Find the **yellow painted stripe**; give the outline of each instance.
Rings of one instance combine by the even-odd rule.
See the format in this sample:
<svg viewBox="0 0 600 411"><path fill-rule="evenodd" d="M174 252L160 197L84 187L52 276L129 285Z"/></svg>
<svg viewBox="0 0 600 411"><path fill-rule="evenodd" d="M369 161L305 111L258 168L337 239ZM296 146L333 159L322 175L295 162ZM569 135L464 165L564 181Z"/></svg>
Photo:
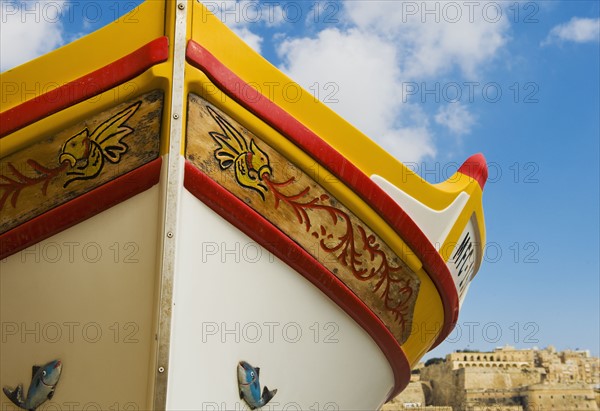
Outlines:
<svg viewBox="0 0 600 411"><path fill-rule="evenodd" d="M46 91L56 88L96 70L134 51L153 40L165 34L165 3L161 1L147 1L116 21L85 37L13 69L0 74L0 81L4 91L7 84L13 84L19 87L20 92L8 94L3 91L0 111L5 111L40 95Z"/></svg>

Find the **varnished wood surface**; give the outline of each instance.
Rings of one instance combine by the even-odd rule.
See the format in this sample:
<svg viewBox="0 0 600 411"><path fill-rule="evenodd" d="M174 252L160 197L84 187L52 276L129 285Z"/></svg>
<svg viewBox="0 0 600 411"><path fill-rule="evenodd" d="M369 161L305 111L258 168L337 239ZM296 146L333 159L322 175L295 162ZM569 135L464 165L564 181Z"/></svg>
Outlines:
<svg viewBox="0 0 600 411"><path fill-rule="evenodd" d="M105 111L21 150L0 159L0 234L44 212L155 159L159 156L161 115L163 106L163 91L156 90Z"/></svg>

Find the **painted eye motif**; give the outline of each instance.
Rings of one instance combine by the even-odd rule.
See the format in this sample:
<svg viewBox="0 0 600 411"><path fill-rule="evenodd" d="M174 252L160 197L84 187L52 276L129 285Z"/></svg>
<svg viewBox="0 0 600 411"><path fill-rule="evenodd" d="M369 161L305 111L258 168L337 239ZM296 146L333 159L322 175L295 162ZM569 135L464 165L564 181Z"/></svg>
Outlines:
<svg viewBox="0 0 600 411"><path fill-rule="evenodd" d="M46 376L47 373L44 369L42 372L42 376Z"/></svg>
<svg viewBox="0 0 600 411"><path fill-rule="evenodd" d="M253 379L255 375L253 371L251 371L250 374Z"/></svg>

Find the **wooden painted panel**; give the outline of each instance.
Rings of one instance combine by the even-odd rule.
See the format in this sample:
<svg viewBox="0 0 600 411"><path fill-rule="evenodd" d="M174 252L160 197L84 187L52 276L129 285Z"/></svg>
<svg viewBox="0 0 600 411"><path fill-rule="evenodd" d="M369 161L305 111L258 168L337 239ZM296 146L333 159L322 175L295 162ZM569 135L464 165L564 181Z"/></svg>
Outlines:
<svg viewBox="0 0 600 411"><path fill-rule="evenodd" d="M410 334L415 303L419 289L420 280L388 246L359 219L311 178L259 138L198 96L190 94L188 109L188 125L185 157L207 175L254 209L296 242L350 288L385 323L399 343L404 343Z"/></svg>
<svg viewBox="0 0 600 411"><path fill-rule="evenodd" d="M159 154L161 117L163 104L163 93L158 89L140 97L118 105L23 149L0 159L0 234L56 206L66 202L84 193L157 158Z"/></svg>

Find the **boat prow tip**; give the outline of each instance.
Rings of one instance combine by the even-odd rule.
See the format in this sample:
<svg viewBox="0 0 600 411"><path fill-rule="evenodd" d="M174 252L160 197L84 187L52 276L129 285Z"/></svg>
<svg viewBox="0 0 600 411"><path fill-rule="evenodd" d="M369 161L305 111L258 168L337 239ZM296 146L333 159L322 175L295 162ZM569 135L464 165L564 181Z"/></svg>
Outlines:
<svg viewBox="0 0 600 411"><path fill-rule="evenodd" d="M470 177L477 181L482 191L488 178L488 169L486 160L482 153L477 153L468 158L460 167L458 170L460 173Z"/></svg>

